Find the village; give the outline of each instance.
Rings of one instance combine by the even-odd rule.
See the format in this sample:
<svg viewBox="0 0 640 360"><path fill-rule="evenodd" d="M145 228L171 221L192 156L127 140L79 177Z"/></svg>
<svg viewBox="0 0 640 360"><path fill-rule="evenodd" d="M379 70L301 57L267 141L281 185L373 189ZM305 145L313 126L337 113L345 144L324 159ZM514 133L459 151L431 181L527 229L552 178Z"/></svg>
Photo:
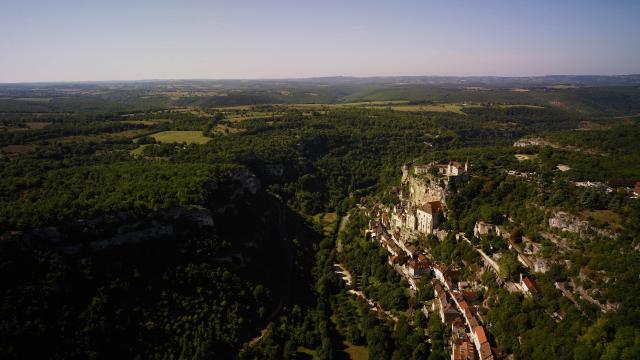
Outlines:
<svg viewBox="0 0 640 360"><path fill-rule="evenodd" d="M388 253L388 264L409 283L410 291L417 292L421 281L430 281L433 289L433 300L424 303L421 310L426 317L437 314L443 323L451 329L451 359L493 359L501 357L497 349L492 349L487 335L486 326L478 310L477 295L483 288L477 281L464 281L458 277L460 270L434 260L427 250L419 247L418 239L432 237L442 240L451 235L450 231L438 228L446 219L446 199L450 182L461 183L469 180L470 173L469 164L452 161L446 164L431 163L427 164L408 164L403 166L402 184L400 188L390 190L398 195L398 204L391 207L379 204L364 208L370 220L367 235L370 240L379 243ZM474 246L484 262L485 271L493 271L497 282L509 292L519 292L534 299L540 291L534 279L528 275L520 274L518 283L501 280L497 258L487 255L480 247ZM520 247L510 243L509 249L517 254L518 261L533 272L545 272L548 266L544 259L536 256L539 246L525 237ZM491 234L510 239L510 234L502 227L478 221L474 229L474 236L478 238ZM464 233L455 233L456 240L471 243Z"/></svg>

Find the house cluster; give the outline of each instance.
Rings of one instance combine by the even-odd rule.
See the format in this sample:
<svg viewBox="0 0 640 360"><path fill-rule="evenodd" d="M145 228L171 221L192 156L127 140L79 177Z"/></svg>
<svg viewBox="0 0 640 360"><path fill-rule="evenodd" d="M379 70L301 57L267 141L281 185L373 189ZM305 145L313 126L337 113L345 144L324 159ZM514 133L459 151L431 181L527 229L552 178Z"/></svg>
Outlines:
<svg viewBox="0 0 640 360"><path fill-rule="evenodd" d="M449 180L461 180L463 181L468 179L468 173L469 169L468 165L468 161L463 164L459 162L455 161L451 161L446 164L440 164L435 162L424 164L417 164L413 165L413 171L415 175L435 174L446 177Z"/></svg>
<svg viewBox="0 0 640 360"><path fill-rule="evenodd" d="M521 244L516 244L510 233L506 231L505 227L488 223L481 221L477 221L474 227L474 236L478 238L492 234L504 238L508 243L508 248L515 253L519 262L525 267L532 271L543 273L549 271L549 264L546 259L539 255L540 249L540 245L534 242L526 236L521 236ZM530 277L521 275L518 289L525 295L537 296L540 292L534 280Z"/></svg>
<svg viewBox="0 0 640 360"><path fill-rule="evenodd" d="M373 208L368 211L369 219L369 229L372 239L379 241L382 246L391 254L389 261L395 265L400 258L401 260L401 255L409 259L414 259L417 255L416 248L413 242L419 237L434 234L436 230L444 218L444 210L441 201L433 201L418 205L403 200L400 204L390 208L379 206Z"/></svg>
<svg viewBox="0 0 640 360"><path fill-rule="evenodd" d="M460 291L461 283L457 282L457 272L449 269L444 265L436 263L431 267L435 278L432 280L434 292L434 299L431 305L431 311L439 313L442 322L451 326L452 334L451 342L452 352L452 359L495 359L483 326L477 318L477 308L469 303L476 297L474 292Z"/></svg>
<svg viewBox="0 0 640 360"><path fill-rule="evenodd" d="M370 218L368 232L373 241L378 241L390 254L388 260L389 264L398 270L402 275L406 277L413 289L417 289L417 279L431 267L427 258L423 255L418 254L417 248L413 242L418 236L432 234L439 224L442 216L442 206L439 202L425 204L419 207L396 206L391 209L376 206L367 212Z"/></svg>

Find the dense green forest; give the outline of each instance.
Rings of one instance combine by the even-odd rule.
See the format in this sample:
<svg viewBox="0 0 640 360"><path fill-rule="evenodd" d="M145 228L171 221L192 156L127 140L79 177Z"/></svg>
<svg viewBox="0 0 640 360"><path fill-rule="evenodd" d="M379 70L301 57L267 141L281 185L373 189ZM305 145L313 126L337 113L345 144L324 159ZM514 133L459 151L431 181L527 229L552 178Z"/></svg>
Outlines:
<svg viewBox="0 0 640 360"><path fill-rule="evenodd" d="M236 95L219 96L221 86L203 92L203 83L173 85L174 89L139 82L114 86L79 84L33 90L24 85L2 86L0 105L0 294L0 357L8 359L39 358L144 358L339 359L356 350L367 353L370 359L448 359L450 331L436 315L426 319L420 308L434 296L428 282L416 294L388 264L387 252L365 236L369 218L357 206L368 201L392 202L388 189L399 185L403 163L468 160L473 170L470 181L450 188L448 219L441 228L468 234L474 245L450 238L421 242L436 260L462 268L465 277L475 269L464 265L478 261L475 245L489 253L503 251L509 245L499 237L473 238L473 226L479 220L509 226L510 220L522 224L518 233L540 240L551 209L590 214L593 224L620 236L575 241L580 245L566 254L567 266L557 266L537 279L544 295L536 301L509 293L495 285L487 286L482 307L494 347L517 358L608 359L637 359L640 334L638 243L640 236L640 203L619 186L607 194L575 185L574 181L598 181L609 185L640 180L640 106L637 86L609 86L550 89L538 84L525 92L512 92L505 85L481 92L452 86L411 85L396 87L343 80L326 85L321 81L290 85L223 83L221 88ZM600 287L599 298L617 304L617 311L603 313L586 302L580 310L555 289L554 282L579 275L582 268L616 279ZM347 289L335 271L335 263L344 264L358 280L359 290L391 315L383 315ZM461 111L394 110L394 99L407 106L455 104ZM517 260L503 258L506 279L518 277ZM522 138L544 138L544 145L516 148L512 143ZM558 252L557 245L541 239L544 252ZM548 313L566 313L563 321L554 321ZM509 171L534 175L530 179L509 175ZM369 105L346 104L353 101L383 101ZM558 164L568 165L570 171L558 171ZM531 160L517 160L516 154L528 155ZM188 140L194 133L205 141Z"/></svg>

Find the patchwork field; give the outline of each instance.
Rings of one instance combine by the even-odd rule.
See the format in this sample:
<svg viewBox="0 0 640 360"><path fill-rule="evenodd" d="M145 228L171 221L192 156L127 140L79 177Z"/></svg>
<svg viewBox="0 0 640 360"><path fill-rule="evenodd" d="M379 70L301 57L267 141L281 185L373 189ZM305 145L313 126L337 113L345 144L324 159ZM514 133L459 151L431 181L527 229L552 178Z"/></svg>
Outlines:
<svg viewBox="0 0 640 360"><path fill-rule="evenodd" d="M149 135L159 142L170 143L193 143L202 144L206 143L212 139L202 135L202 131L165 131Z"/></svg>

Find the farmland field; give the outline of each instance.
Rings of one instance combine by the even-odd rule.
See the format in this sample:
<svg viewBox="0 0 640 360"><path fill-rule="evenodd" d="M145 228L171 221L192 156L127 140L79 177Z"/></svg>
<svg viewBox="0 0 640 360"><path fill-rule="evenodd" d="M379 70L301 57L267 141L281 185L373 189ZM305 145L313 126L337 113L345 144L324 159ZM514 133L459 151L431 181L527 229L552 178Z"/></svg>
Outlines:
<svg viewBox="0 0 640 360"><path fill-rule="evenodd" d="M201 131L164 131L150 135L158 142L171 143L175 142L180 143L186 142L187 143L193 143L202 144L206 143L211 139L203 135Z"/></svg>

